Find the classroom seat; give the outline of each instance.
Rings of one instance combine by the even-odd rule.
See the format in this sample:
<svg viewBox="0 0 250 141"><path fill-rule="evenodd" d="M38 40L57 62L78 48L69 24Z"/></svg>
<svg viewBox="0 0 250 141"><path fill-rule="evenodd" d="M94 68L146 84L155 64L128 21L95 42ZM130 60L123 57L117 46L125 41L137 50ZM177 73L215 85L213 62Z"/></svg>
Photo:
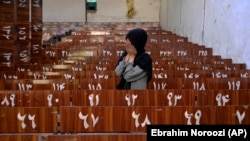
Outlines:
<svg viewBox="0 0 250 141"><path fill-rule="evenodd" d="M210 85L214 87L214 89L225 89L232 90L249 89L250 87L250 83L248 78L239 78L235 77L237 78L214 78L214 79L212 78L208 79Z"/></svg>
<svg viewBox="0 0 250 141"><path fill-rule="evenodd" d="M40 107L39 108L35 107L7 107L5 108L0 108L0 124L2 125L0 128L0 132L3 133L55 133L58 131L57 128L57 115L58 109L54 107L50 108Z"/></svg>
<svg viewBox="0 0 250 141"><path fill-rule="evenodd" d="M97 67L96 69L98 70L88 70L84 72L81 72L81 74L85 74L83 75L85 76L81 75L81 78L85 78L98 79L105 79L114 78L118 78L118 76L116 76L115 71L110 69L106 70L103 70L104 67Z"/></svg>
<svg viewBox="0 0 250 141"><path fill-rule="evenodd" d="M153 70L152 75L153 78L155 79L159 79L166 78L164 79L170 78L174 78L175 76L175 71L170 69L166 69L168 70Z"/></svg>
<svg viewBox="0 0 250 141"><path fill-rule="evenodd" d="M71 90L56 91L52 90L30 90L28 91L19 91L19 97L18 102L22 101L20 102L23 103L17 106L18 107L55 107L60 108L60 106L70 106L71 100L70 102Z"/></svg>
<svg viewBox="0 0 250 141"><path fill-rule="evenodd" d="M15 80L2 80L2 90L18 90L22 91L35 90L53 90L57 91L68 90L75 90L79 89L79 80L77 79L67 80L69 79L43 79L39 80L33 79L19 79Z"/></svg>
<svg viewBox="0 0 250 141"><path fill-rule="evenodd" d="M181 78L171 78L163 79L165 78L160 79L156 78L157 79L153 78L148 84L148 89L162 90L163 89L183 89L183 79Z"/></svg>
<svg viewBox="0 0 250 141"><path fill-rule="evenodd" d="M0 107L57 107L59 108L61 106L70 106L70 99L71 94L70 90L59 91L43 90L31 90L27 91L11 90L1 90L0 93Z"/></svg>
<svg viewBox="0 0 250 141"><path fill-rule="evenodd" d="M213 78L249 78L249 75L248 70L237 70L239 71L226 70L222 69L224 70L219 69L215 70L204 70L194 69L196 70L190 69L192 70L178 70L174 71L174 77L181 78Z"/></svg>
<svg viewBox="0 0 250 141"><path fill-rule="evenodd" d="M116 89L116 85L118 84L118 80L116 80L120 78L111 78L103 79L87 78L83 78L81 79L80 80L79 85L79 89L82 90L96 90L111 89Z"/></svg>
<svg viewBox="0 0 250 141"><path fill-rule="evenodd" d="M12 70L6 71L8 70L5 71L1 70L0 73L0 79L19 79L19 73L16 71Z"/></svg>
<svg viewBox="0 0 250 141"><path fill-rule="evenodd" d="M217 123L218 123L226 125L245 125L249 124L250 118L248 118L249 114L249 107L247 106L242 106L238 105L240 106L233 106L217 107L216 110L216 119Z"/></svg>
<svg viewBox="0 0 250 141"><path fill-rule="evenodd" d="M248 106L238 106L234 105L234 106L190 106L164 107L160 106L156 107L150 106L137 106L133 107L119 106L111 106L91 107L87 106L61 107L60 110L60 128L62 133L71 133L69 132L78 133L85 132L85 133L108 132L116 133L127 132L133 133L134 132L146 132L146 124L169 124L176 125L174 124L185 125L207 125L220 124L243 125L248 125L250 121L249 122L250 111ZM74 121L69 123L68 121Z"/></svg>
<svg viewBox="0 0 250 141"><path fill-rule="evenodd" d="M92 107L99 106L129 106L127 107L134 106L170 106L168 107L175 106L195 106L196 104L195 95L196 97L196 92L193 90L174 89L158 90L149 89L147 90L121 90L109 89L105 89L103 90L83 90L73 91L71 92L72 104L74 106L88 106Z"/></svg>
<svg viewBox="0 0 250 141"><path fill-rule="evenodd" d="M1 109L3 107L18 107L22 105L23 105L23 101L26 101L26 100L29 101L27 99L25 100L25 95L23 96L24 98L22 98L22 97L19 90L2 90L1 88L0 93L0 103L1 101L0 105Z"/></svg>
<svg viewBox="0 0 250 141"><path fill-rule="evenodd" d="M249 105L249 90L243 89L245 90L236 90L218 89L207 89L209 90L199 91L196 92L197 106L219 106L217 107L224 106L232 106L238 105L240 106Z"/></svg>
<svg viewBox="0 0 250 141"><path fill-rule="evenodd" d="M185 79L184 77L183 81L184 85L183 86L184 89L191 89L200 90L217 89L237 90L243 89L247 89L250 87L249 85L248 78L236 78L233 77L229 78L195 78Z"/></svg>

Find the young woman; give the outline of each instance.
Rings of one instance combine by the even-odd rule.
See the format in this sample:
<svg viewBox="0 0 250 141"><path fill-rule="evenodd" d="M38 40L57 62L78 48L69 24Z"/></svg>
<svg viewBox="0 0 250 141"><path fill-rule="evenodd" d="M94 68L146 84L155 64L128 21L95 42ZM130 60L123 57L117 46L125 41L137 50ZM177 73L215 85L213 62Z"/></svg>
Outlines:
<svg viewBox="0 0 250 141"><path fill-rule="evenodd" d="M145 47L147 40L148 36L146 31L140 28L136 28L128 32L126 36L126 41L127 47L126 45L126 50L120 58L116 66L115 71L116 75L121 77L121 79L118 85L117 84L117 89L129 89L133 90L138 89L147 89L147 83L151 80L152 76L152 60L151 56L147 53L145 51Z"/></svg>

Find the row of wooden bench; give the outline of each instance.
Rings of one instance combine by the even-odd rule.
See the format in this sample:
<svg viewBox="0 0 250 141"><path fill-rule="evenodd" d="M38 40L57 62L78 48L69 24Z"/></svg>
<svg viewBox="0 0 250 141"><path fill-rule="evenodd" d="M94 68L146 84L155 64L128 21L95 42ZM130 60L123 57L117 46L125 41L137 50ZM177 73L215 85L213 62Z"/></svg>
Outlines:
<svg viewBox="0 0 250 141"><path fill-rule="evenodd" d="M203 46L195 45L190 44L192 43L184 43L180 44L168 44L166 45L162 44L150 45L152 44L147 44L145 48L149 54L154 55L152 56L162 55L175 57L173 56L191 56L195 55L200 56L213 56L213 53L212 48L208 48ZM100 56L103 50L107 52L109 52L115 55L119 51L124 51L126 46L126 42L124 40L122 43L106 44L100 44L102 45L94 44L77 44L77 45L65 42L58 43L50 47L46 48L45 47L46 54L49 50L50 52L48 53L55 53L53 54L48 54L54 57L57 56L59 57L63 55L67 55L66 53L70 54L70 55L76 52L80 49L84 49L97 53L99 53ZM92 47L92 50L89 49L89 47ZM97 48L95 50L94 46L95 47Z"/></svg>
<svg viewBox="0 0 250 141"><path fill-rule="evenodd" d="M8 80L29 79L40 80L51 79L69 79L67 80L76 79L81 79L85 78L96 79L103 79L116 78L120 78L116 75L114 70L98 70L98 68L95 69L97 70L74 70L76 71L71 70L67 71L68 70L62 71L64 70L50 71L0 71L0 79ZM178 78L184 78L188 79L199 78L249 78L250 76L250 72L249 70L245 70L243 69L235 71L229 70L173 70L169 69L167 70L153 70L153 79L157 79Z"/></svg>
<svg viewBox="0 0 250 141"><path fill-rule="evenodd" d="M107 106L125 106L129 107L138 106L164 106L168 107L189 106L225 106L244 105L249 106L250 100L250 89L240 90L210 90L200 91L188 89L169 89L165 90L64 90L60 91L46 90L31 90L27 91L11 90L0 90L0 108L7 107L51 107L72 106L88 106L92 107Z"/></svg>
<svg viewBox="0 0 250 141"><path fill-rule="evenodd" d="M0 79L0 90L19 90L23 91L30 90L55 90L59 91L64 90L95 90L112 89L116 89L116 86L121 78L96 79L94 78L82 78L80 79L16 79L12 79L8 80L4 79ZM203 90L216 89L238 90L241 89L250 89L250 83L249 78L188 78L190 79L182 78L155 78L150 81L148 85L148 89L162 90L165 89L191 89L203 91Z"/></svg>
<svg viewBox="0 0 250 141"><path fill-rule="evenodd" d="M90 64L91 63L87 64L20 64L10 67L6 67L9 69L5 69L1 71L15 71L19 72L26 71L41 71L48 72L55 71L53 72L64 71L83 71L87 70L96 71L108 71L114 70L117 63L111 64L102 64L96 63ZM188 64L183 63L177 64L165 64L157 62L156 63L152 65L152 67L153 71L164 70L182 71L195 70L201 70L208 71L206 70L214 71L212 70L231 71L248 71L247 67L246 69L246 64L238 63L240 64L213 64L209 63L203 64ZM70 62L70 60L61 60L66 62ZM105 63L105 60L102 62Z"/></svg>
<svg viewBox="0 0 250 141"><path fill-rule="evenodd" d="M122 54L124 50L117 50L113 52L103 49L100 52L102 53L95 53L91 51L88 56L88 48L86 49L75 49L75 50L78 54L71 53L66 50L60 49L56 49L50 48L52 49L45 50L39 55L41 56L32 56L30 63L35 64L69 64L69 62L74 63L80 64L99 63L103 61L111 63L116 63ZM221 56L215 56L217 55L211 56L169 56L167 52L161 51L163 53L160 53L156 55L151 55L153 59L153 63L156 64L156 63L163 64L180 64L184 63L191 64L202 64L200 63L209 64L233 64L232 59L226 58L221 58ZM0 53L1 57L0 60L4 62L5 61L14 61L14 53ZM24 64L29 64L27 63L21 63ZM150 55L150 52L146 52L149 53ZM116 49L111 49L114 50ZM68 63L66 62L69 61Z"/></svg>
<svg viewBox="0 0 250 141"><path fill-rule="evenodd" d="M133 27L127 28L129 27L123 26L127 29L121 28L117 28L118 23L117 25L113 24L114 25L106 25L103 27L101 27L105 25L94 25L95 26L89 25L83 25L80 27L76 26L77 30L68 27L62 26L64 27L58 27L58 25L45 25L43 29L43 44L52 45L63 40L63 41L67 40L67 42L71 42L72 43L71 37L78 38L76 37L93 36L97 36L95 37L102 36L99 38L89 39L88 43L93 43L97 44L98 43L102 43L104 40L103 36L108 37L118 36L122 36L126 35L129 30L135 28ZM168 34L173 34L173 33L165 31L161 31L158 26L153 27L150 25L146 25L148 26L139 27L148 31L149 35L158 35L163 34L161 35ZM110 43L110 39L105 41ZM68 35L72 36L68 38ZM87 43L86 41L84 42Z"/></svg>
<svg viewBox="0 0 250 141"><path fill-rule="evenodd" d="M118 60L123 51L119 52L121 53L116 53L116 55L106 55L108 54L112 54L112 53L104 51L103 54L107 54L105 55L93 56L94 53L89 53L93 55L88 56L85 52L78 51L78 54L74 55L57 57L53 55L56 52L50 51L49 50L46 54L48 55L35 56L31 59L29 63L25 63L13 64L9 67L29 66L29 64L38 65L34 67L41 67L41 65L56 65L54 64L60 65L58 64L65 65L82 65L86 64L87 65L91 64L95 65L100 64L104 64L112 66L117 63ZM224 59L219 56L204 57L200 56L188 56L190 57L184 56L166 56L158 54L159 55L152 56L154 65L184 65L182 64L191 65L203 65L201 64L208 65L220 65L225 67L228 65L237 66L239 66L235 68L246 68L246 64L242 63L237 64L232 62L232 59ZM3 64L1 65L7 65L8 62L17 62L14 60L14 56L7 56L3 55L5 54L4 52L2 57L1 59ZM51 54L51 56L49 55L47 54ZM7 58L9 58L8 60L7 62ZM3 63L6 62L6 64Z"/></svg>
<svg viewBox="0 0 250 141"><path fill-rule="evenodd" d="M58 57L54 54L58 54L57 50L55 53L52 48L52 50L47 50L45 54L40 56L35 56L31 59L31 63L34 64L85 64L89 64L93 63L104 64L108 64L117 63L118 59L119 59L123 52L124 51L117 51L117 53L112 53L107 50L102 50L102 54L99 54L99 56L84 56L84 52L81 56L69 56L63 55ZM161 54L159 54L154 56L150 56L153 58L153 64L181 64L185 63L190 64L233 64L232 59L226 58L221 58L221 56L192 56L165 56L163 51L161 56ZM60 52L65 52L61 50ZM59 53L59 54L63 54L64 53Z"/></svg>
<svg viewBox="0 0 250 141"><path fill-rule="evenodd" d="M220 107L216 106L180 106L176 107L156 106L158 107L150 106L136 106L132 107L122 106L100 106L96 107L84 106L62 106L59 108L54 107L50 108L42 107L28 107L6 108L0 108L0 132L3 133L81 133L85 132L94 133L100 132L105 133L110 132L114 133L129 132L146 132L147 125L155 124L190 125L213 125L217 124L246 125L250 124L250 110L249 106L233 105L235 106L224 106Z"/></svg>
<svg viewBox="0 0 250 141"><path fill-rule="evenodd" d="M118 31L94 31L97 33L93 33L93 30L88 33L87 31L85 35L79 35L85 33L80 33L75 35L67 36L62 38L61 41L64 42L68 43L72 45L78 46L79 45L105 45L110 44L125 43L126 41L126 35L128 32L128 30L122 31ZM176 42L178 44L181 43L188 43L188 39L185 37L180 36L173 34L161 34L155 35L148 33L148 37L147 44L150 45L164 45L173 44L173 46ZM165 32L167 31L163 31L161 32ZM147 31L145 32L150 32L148 31ZM111 32L116 32L114 33ZM111 34L116 34L114 35Z"/></svg>
<svg viewBox="0 0 250 141"><path fill-rule="evenodd" d="M153 60L155 60L156 59L159 64L164 66L164 64L169 63L166 67L173 69L172 67L176 64L177 65L182 65L180 66L176 66L177 68L176 69L212 69L224 69L231 70L242 69L246 69L246 64L233 64L231 59L228 60L219 58L220 59L216 60L211 59L211 62L202 62L204 61L208 61L209 59L204 60L200 60L200 59L209 58L208 56L212 56L212 51L210 47L210 51L205 51L209 48L202 47L198 47L198 48L194 47L195 54L191 53L192 54L187 55L189 51L187 51L189 47L183 46L180 47L183 49L177 49L172 47L166 48L161 48L164 49L157 52L159 53L152 53ZM57 61L59 60L64 61L68 61L68 58L73 59L83 59L88 58L85 56L105 56L110 59L117 60L120 55L121 55L123 51L121 49L119 54L116 47L110 50L106 49L108 48L102 49L102 47L94 47L89 48L85 47L73 47L72 45L68 45L64 43L64 45L56 46L56 48L52 47L47 50L46 48L44 52L44 53L38 62L47 62L47 65L51 65ZM171 56L175 56L175 58L182 57L184 58L181 60L175 61L177 60L171 60L165 59L165 57L171 58L169 57ZM190 60L183 57L192 56L195 56L193 55L200 57L199 61L197 57L196 56L196 60ZM164 60L165 61L159 61L159 56L164 58ZM169 50L176 50L176 53L174 53ZM5 56L2 57L3 61L6 60ZM112 68L113 70L113 65L116 63L112 62ZM35 66L35 68L39 68L42 66ZM32 60L36 60L40 58L35 58ZM152 51L158 50L154 48ZM102 61L101 57L98 61ZM183 59L188 60L189 61L183 61ZM117 54L113 57L112 54ZM159 68L161 69L165 69L167 68ZM101 50L102 54L99 53ZM12 68L16 66L11 66ZM151 54L150 50L149 53ZM12 58L11 56L8 57ZM124 45L123 48L124 50ZM85 50L83 51L80 50ZM64 54L65 56L62 55ZM192 57L187 57L190 58ZM171 66L168 65L170 64Z"/></svg>
<svg viewBox="0 0 250 141"><path fill-rule="evenodd" d="M0 136L0 140L3 141L76 141L99 141L103 140L108 141L146 141L146 133L102 133L88 133L68 134L24 134L16 134L12 133L14 134L5 134Z"/></svg>

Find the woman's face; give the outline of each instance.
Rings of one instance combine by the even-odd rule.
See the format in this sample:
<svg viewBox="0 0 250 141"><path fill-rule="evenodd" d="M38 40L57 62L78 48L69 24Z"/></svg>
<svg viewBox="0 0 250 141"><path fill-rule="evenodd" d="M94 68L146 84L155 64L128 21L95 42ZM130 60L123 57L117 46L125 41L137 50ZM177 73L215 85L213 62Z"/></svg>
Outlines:
<svg viewBox="0 0 250 141"><path fill-rule="evenodd" d="M136 54L137 53L136 49L131 43L129 39L127 39L126 42L126 51L130 54Z"/></svg>

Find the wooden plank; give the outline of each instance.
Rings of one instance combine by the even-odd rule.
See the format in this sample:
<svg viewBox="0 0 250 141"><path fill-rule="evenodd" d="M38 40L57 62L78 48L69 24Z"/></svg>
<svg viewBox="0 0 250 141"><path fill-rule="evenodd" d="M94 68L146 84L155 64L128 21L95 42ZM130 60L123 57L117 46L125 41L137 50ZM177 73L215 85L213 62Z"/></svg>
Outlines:
<svg viewBox="0 0 250 141"><path fill-rule="evenodd" d="M2 45L6 45L6 43L4 43L6 40L7 44L9 41L11 46L11 42L13 46L14 44L14 27L13 22L3 22L5 23L0 23L1 30L0 31L0 36L1 34L0 39Z"/></svg>
<svg viewBox="0 0 250 141"><path fill-rule="evenodd" d="M0 108L0 124L2 125L0 128L0 132L3 133L47 133L49 132L53 133L57 132L57 108L46 108L42 107L36 108L21 107L15 108L11 107L13 108Z"/></svg>
<svg viewBox="0 0 250 141"><path fill-rule="evenodd" d="M0 107L55 107L59 108L61 106L70 106L70 97L71 93L70 90L59 91L45 90L31 90L27 91L11 90L1 90L0 93L0 100L1 102Z"/></svg>
<svg viewBox="0 0 250 141"><path fill-rule="evenodd" d="M16 33L17 39L17 43L27 43L25 44L29 43L30 39L29 40L30 36L30 29L29 20L28 23L23 22L19 22L16 26L17 34Z"/></svg>
<svg viewBox="0 0 250 141"><path fill-rule="evenodd" d="M134 106L188 106L195 106L196 101L195 100L195 91L193 90L172 89L162 90L126 90L105 89L101 90L86 90L72 91L72 105L77 106L92 106L90 107L99 106L129 106L127 107Z"/></svg>
<svg viewBox="0 0 250 141"><path fill-rule="evenodd" d="M146 133L122 133L116 134L110 133L94 133L92 134L81 134L63 135L48 135L46 139L46 141L58 141L67 140L69 141L73 140L88 141L98 141L102 140L111 141L146 141Z"/></svg>
<svg viewBox="0 0 250 141"><path fill-rule="evenodd" d="M14 22L14 0L9 0L7 1L0 1L0 18L1 16L0 20L0 23L10 22Z"/></svg>
<svg viewBox="0 0 250 141"><path fill-rule="evenodd" d="M39 141L39 135L24 135L18 134L18 135L14 133L8 133L10 134L1 135L0 138L1 141Z"/></svg>
<svg viewBox="0 0 250 141"><path fill-rule="evenodd" d="M56 91L69 90L78 90L79 88L79 80L76 79L72 80L60 79L42 79L38 80L30 79L20 79L16 80L10 79L12 80L3 80L3 89L1 90L18 90L22 91L35 90L52 90Z"/></svg>
<svg viewBox="0 0 250 141"><path fill-rule="evenodd" d="M43 4L41 0L37 1L39 0L31 0L31 22L34 23L42 23L42 16Z"/></svg>
<svg viewBox="0 0 250 141"><path fill-rule="evenodd" d="M148 89L155 89L159 90L166 89L182 89L183 87L183 79L181 78L171 78L163 79L165 78L160 79L154 78L149 82L148 87Z"/></svg>
<svg viewBox="0 0 250 141"><path fill-rule="evenodd" d="M227 106L223 107L213 106L194 106L162 107L149 107L145 106L127 107L120 106L120 107L109 106L99 107L83 107L76 106L72 107L60 107L60 128L62 133L71 132L77 133L80 132L115 132L113 133L122 132L146 132L146 124L170 124L193 125L222 124L249 124L249 120L250 112L248 106ZM68 121L74 121L69 123Z"/></svg>
<svg viewBox="0 0 250 141"><path fill-rule="evenodd" d="M202 91L197 91L196 94L196 101L197 106L228 106L237 105L241 106L245 105L249 105L250 101L250 97L249 93L250 93L249 89L230 90L226 89L210 89Z"/></svg>
<svg viewBox="0 0 250 141"><path fill-rule="evenodd" d="M79 83L80 89L85 90L95 90L110 89L116 89L116 86L117 82L116 78L103 79L87 78L82 78Z"/></svg>
<svg viewBox="0 0 250 141"><path fill-rule="evenodd" d="M18 24L23 23L21 24L25 23L29 24L29 19L30 15L29 17L30 7L30 2L28 1L16 1L16 11L15 9L16 15L16 21L14 21Z"/></svg>

